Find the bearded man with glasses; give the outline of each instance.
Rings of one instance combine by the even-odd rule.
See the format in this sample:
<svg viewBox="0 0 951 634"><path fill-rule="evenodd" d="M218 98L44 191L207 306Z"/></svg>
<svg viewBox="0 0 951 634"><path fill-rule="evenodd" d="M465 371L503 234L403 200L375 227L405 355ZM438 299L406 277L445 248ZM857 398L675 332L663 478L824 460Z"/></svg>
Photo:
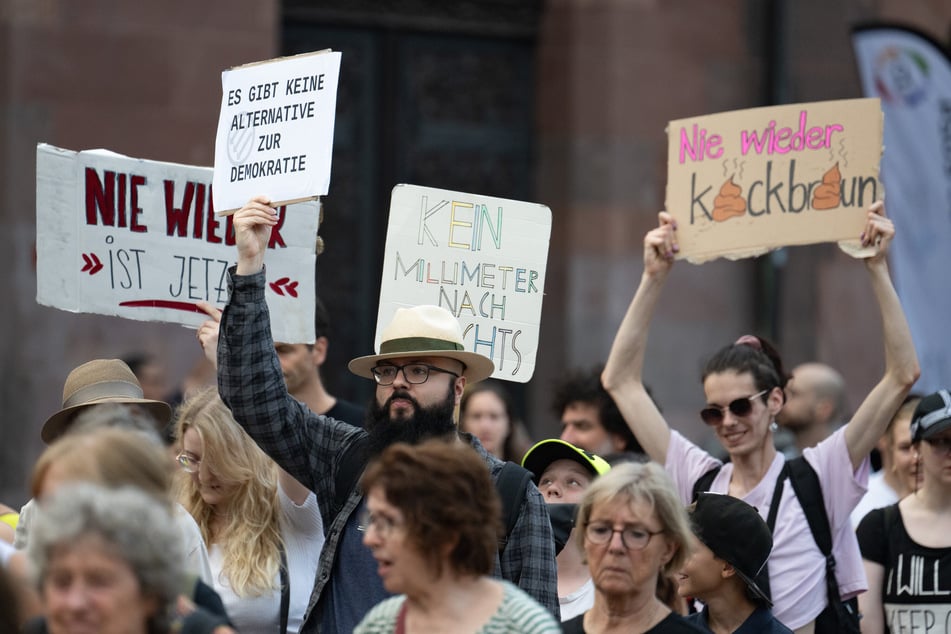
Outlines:
<svg viewBox="0 0 951 634"><path fill-rule="evenodd" d="M316 414L288 395L272 340L265 293L264 256L272 228L277 222L276 211L265 197L255 197L233 216L239 262L229 272L230 301L222 316L218 347L218 377L220 394L238 422L279 465L316 494L326 533L314 588L301 632L351 632L370 608L388 596L376 572L376 563L362 539L359 520L366 504L357 483L369 457L400 441L415 444L432 437L455 437L468 444L482 457L494 481L505 464L487 453L475 437L457 432L453 414L467 383L489 378L495 368L491 359L464 349L461 327L451 313L434 305L400 309L381 334L380 354L356 358L348 366L353 373L376 381L376 390L369 409L365 430ZM514 524L495 563L495 576L510 580L558 617L557 580L553 537L544 500L533 483L528 484Z"/></svg>

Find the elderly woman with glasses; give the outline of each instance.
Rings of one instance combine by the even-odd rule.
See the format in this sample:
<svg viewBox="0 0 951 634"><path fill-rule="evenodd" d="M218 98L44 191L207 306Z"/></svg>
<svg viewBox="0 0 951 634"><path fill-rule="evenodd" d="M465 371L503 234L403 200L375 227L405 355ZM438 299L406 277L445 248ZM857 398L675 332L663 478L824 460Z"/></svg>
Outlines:
<svg viewBox="0 0 951 634"><path fill-rule="evenodd" d="M222 598L233 623L241 633L297 632L301 626L316 575L317 563L324 540L321 518L314 494L276 466L236 422L214 389L207 389L187 400L177 413L176 440L181 450L178 460L183 472L178 480L179 500L197 521L208 548L214 588Z"/></svg>
<svg viewBox="0 0 951 634"><path fill-rule="evenodd" d="M70 634L78 632L96 632L102 634L170 634L179 632L225 634L235 634L222 618L198 610L182 619L183 598L178 595L186 577L182 564L182 543L166 504L147 491L134 487L109 488L89 483L64 484L44 499L37 509L27 552L44 606L44 616L26 624L22 631L27 634Z"/></svg>
<svg viewBox="0 0 951 634"><path fill-rule="evenodd" d="M703 369L702 382L706 404L700 418L711 427L730 459L726 465L670 428L646 391L642 380L650 321L678 249L676 223L665 211L659 215L659 225L644 238L644 269L639 286L614 341L602 379L641 445L652 459L664 466L675 482L682 504L690 503L700 489L730 494L757 508L764 518L771 509L778 510L773 526L774 548L767 567L775 617L789 628L841 633L843 618L855 627L855 610L841 606L841 600L849 600L866 588L866 580L849 514L865 493L869 467L868 456L920 372L908 326L889 276L885 255L895 231L880 202L869 207L861 242L868 256L864 261L883 322L886 371L847 424L814 447L806 449L795 473L814 473L820 484L822 504L815 507L826 512L831 538L835 577L826 583L827 560L814 541L805 511L788 480L784 457L776 451L773 438L774 420L784 405L787 376L777 352L763 339L749 334L716 352Z"/></svg>
<svg viewBox="0 0 951 634"><path fill-rule="evenodd" d="M613 632L632 632L656 634L672 634L700 632L655 596L660 577L680 568L686 557L691 536L687 515L668 476L659 465L627 463L616 466L596 479L586 491L579 506L574 535L586 559L595 588L594 605L584 613L562 624L565 633L603 634Z"/></svg>
<svg viewBox="0 0 951 634"><path fill-rule="evenodd" d="M513 583L491 577L501 529L500 502L483 460L472 448L460 442L434 439L415 446L397 442L368 467L361 481L367 501L362 527L365 545L371 550L386 591L397 594L372 608L353 632L357 634L452 632L461 634L472 633L518 632L532 634L561 632L552 615Z"/></svg>
<svg viewBox="0 0 951 634"><path fill-rule="evenodd" d="M911 422L911 442L917 458L921 485L896 504L869 512L859 525L857 532L870 590L858 597L862 613L862 633L876 633L934 629L946 632L951 618L951 459L951 391L941 390L923 398L915 408Z"/></svg>

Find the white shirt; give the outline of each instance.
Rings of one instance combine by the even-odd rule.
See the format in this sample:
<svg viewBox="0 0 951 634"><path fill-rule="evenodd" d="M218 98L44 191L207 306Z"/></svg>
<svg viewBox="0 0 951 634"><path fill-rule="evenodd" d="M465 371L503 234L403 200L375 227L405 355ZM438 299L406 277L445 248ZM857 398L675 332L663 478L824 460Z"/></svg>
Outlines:
<svg viewBox="0 0 951 634"><path fill-rule="evenodd" d="M852 512L850 517L853 528L857 528L860 522L868 512L875 509L882 508L897 503L899 500L898 494L887 484L883 471L879 471L869 475L868 489L866 493Z"/></svg>
<svg viewBox="0 0 951 634"><path fill-rule="evenodd" d="M566 596L559 598L561 621L565 622L585 612L593 607L595 596L595 588L592 579L589 578L581 587Z"/></svg>
<svg viewBox="0 0 951 634"><path fill-rule="evenodd" d="M287 633L296 633L300 630L316 576L319 557L324 541L323 526L315 494L311 491L303 505L298 506L280 489L279 494L281 505L281 531L285 546L290 584L290 596ZM218 593L233 624L243 634L272 634L279 630L281 597L279 572L274 581L275 591L258 597L240 597L235 594L226 578L222 575L223 555L220 545L214 544L209 550L209 558L213 575L211 584Z"/></svg>

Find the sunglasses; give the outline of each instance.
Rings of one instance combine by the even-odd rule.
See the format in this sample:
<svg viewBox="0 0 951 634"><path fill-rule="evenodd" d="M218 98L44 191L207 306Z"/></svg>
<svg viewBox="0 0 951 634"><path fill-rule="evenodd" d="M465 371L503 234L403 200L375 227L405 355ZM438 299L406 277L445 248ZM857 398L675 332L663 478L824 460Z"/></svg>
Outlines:
<svg viewBox="0 0 951 634"><path fill-rule="evenodd" d="M765 389L751 396L736 399L731 402L725 407L712 406L704 408L700 412L700 416L704 423L712 426L722 423L727 409L736 417L745 417L751 413L753 406L753 401L757 398L769 392L769 389Z"/></svg>

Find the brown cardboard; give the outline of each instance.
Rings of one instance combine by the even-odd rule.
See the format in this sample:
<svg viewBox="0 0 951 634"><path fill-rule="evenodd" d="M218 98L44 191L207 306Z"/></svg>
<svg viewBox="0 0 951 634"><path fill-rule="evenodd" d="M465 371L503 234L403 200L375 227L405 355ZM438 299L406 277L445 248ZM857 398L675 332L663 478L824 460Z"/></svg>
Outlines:
<svg viewBox="0 0 951 634"><path fill-rule="evenodd" d="M668 178L666 208L678 222L679 257L697 263L720 257L735 259L758 255L783 246L858 239L864 227L867 207L885 195L878 173L882 152L883 119L879 99L855 99L787 105L734 111L673 121L668 124Z"/></svg>

